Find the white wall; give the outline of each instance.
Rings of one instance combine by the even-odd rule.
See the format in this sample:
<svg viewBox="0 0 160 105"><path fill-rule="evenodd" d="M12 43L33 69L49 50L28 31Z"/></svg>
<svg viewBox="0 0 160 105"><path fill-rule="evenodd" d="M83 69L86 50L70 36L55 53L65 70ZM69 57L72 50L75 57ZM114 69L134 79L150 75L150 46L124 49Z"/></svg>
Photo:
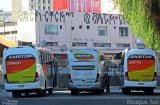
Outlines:
<svg viewBox="0 0 160 105"><path fill-rule="evenodd" d="M121 37L119 34L119 27L128 27L128 25L123 19L121 14L104 14L84 13L80 13L62 12L58 12L54 11L52 15L49 15L50 11L36 11L36 15L29 11L28 11L30 15L24 16L23 16L19 19L18 26L18 34L22 36L22 40L28 41L32 41L36 44L40 44L41 42L45 40L47 42L58 42L58 47L49 47L55 50L56 48L57 50L64 44L66 44L68 49L79 48L83 48L85 47L72 47L72 42L87 42L87 46L86 48L94 48L99 49L105 52L113 53L118 52L123 50L125 48L118 48L116 45L118 44L116 43L129 44L131 48L136 46L135 43L135 38L133 38L132 34L129 28L129 35L125 37ZM45 35L45 25L50 25L57 25L58 27L58 35ZM107 36L98 36L98 26L107 26ZM111 43L112 48L100 47L93 47L93 43ZM78 29L80 25L82 25L82 29ZM30 17L35 18L31 21ZM89 25L90 29L85 28ZM71 27L74 27L74 30L71 30ZM23 12L22 12L21 14L27 14ZM60 26L62 26L62 29L60 29ZM36 23L35 20L34 20L36 17ZM89 23L86 22L88 21Z"/></svg>
<svg viewBox="0 0 160 105"><path fill-rule="evenodd" d="M29 0L22 0L22 11L30 10L29 9Z"/></svg>
<svg viewBox="0 0 160 105"><path fill-rule="evenodd" d="M33 11L29 11L21 12L21 11L17 14L19 15L18 20L18 35L17 40L19 40L27 42L31 42L34 44L38 43L36 41L36 37L37 33L36 35L35 19L35 12Z"/></svg>

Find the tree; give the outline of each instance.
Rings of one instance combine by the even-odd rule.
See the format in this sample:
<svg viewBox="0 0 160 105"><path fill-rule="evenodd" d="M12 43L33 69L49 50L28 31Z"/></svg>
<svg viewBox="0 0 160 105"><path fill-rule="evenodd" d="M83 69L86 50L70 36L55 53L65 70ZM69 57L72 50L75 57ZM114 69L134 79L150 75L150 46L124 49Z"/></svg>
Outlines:
<svg viewBox="0 0 160 105"><path fill-rule="evenodd" d="M128 23L131 28L131 30L135 33L133 34L141 39L143 39L147 47L158 49L160 49L160 0L115 0L116 3L119 4L121 12L124 14L124 17Z"/></svg>

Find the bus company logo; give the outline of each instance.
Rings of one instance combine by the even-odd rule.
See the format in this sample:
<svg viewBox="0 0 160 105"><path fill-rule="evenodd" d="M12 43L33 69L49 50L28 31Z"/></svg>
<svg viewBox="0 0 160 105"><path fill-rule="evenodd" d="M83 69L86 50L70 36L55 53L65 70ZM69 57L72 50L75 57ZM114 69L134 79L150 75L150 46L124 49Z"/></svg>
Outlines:
<svg viewBox="0 0 160 105"><path fill-rule="evenodd" d="M132 55L128 58L133 59L154 59L154 56L150 55L140 55L136 54L138 55Z"/></svg>
<svg viewBox="0 0 160 105"><path fill-rule="evenodd" d="M75 58L78 60L82 60L80 61L85 60L90 60L94 59L94 56L91 54L75 54Z"/></svg>
<svg viewBox="0 0 160 105"><path fill-rule="evenodd" d="M34 59L34 56L30 54L19 54L15 55L11 55L7 56L6 60L7 58L7 60L16 59Z"/></svg>

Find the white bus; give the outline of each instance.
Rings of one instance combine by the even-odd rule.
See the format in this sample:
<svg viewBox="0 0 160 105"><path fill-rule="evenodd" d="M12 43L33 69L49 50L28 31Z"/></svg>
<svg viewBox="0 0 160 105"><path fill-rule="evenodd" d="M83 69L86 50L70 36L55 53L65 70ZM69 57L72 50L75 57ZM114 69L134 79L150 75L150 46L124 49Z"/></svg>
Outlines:
<svg viewBox="0 0 160 105"><path fill-rule="evenodd" d="M69 70L68 75L68 89L71 90L71 94L73 95L75 94L79 94L79 92L84 91L90 91L95 92L101 94L104 90L105 86L105 82L104 75L102 71L102 64L100 55L99 51L92 49L77 49L73 50L70 50L68 53L68 66Z"/></svg>
<svg viewBox="0 0 160 105"><path fill-rule="evenodd" d="M56 61L53 57L51 51L48 49L42 48L22 47L19 47L15 48L10 48L4 49L3 54L3 74L5 90L8 91L12 92L12 96L15 97L20 97L21 95L21 93L25 93L27 95L32 92L34 92L38 94L39 95L45 95L47 90L50 93L48 94L52 94L52 90L54 86L55 71L57 68Z"/></svg>
<svg viewBox="0 0 160 105"><path fill-rule="evenodd" d="M142 90L146 93L149 94L153 94L154 92L154 88L156 88L157 84L157 71L158 67L157 60L157 52L155 50L147 48L143 48L145 49L126 49L122 54L121 64L122 70L122 91L124 94L128 94L131 93L131 90Z"/></svg>

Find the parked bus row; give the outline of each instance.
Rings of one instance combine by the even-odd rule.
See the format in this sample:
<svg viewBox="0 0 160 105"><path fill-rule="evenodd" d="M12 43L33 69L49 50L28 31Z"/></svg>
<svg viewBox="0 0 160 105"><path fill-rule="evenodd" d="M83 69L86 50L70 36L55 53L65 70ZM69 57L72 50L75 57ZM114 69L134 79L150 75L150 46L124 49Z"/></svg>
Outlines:
<svg viewBox="0 0 160 105"><path fill-rule="evenodd" d="M120 70L121 74L120 76L121 82L122 93L127 94L131 93L132 90L142 90L146 93L149 94L153 94L154 90L157 86L157 79L158 61L157 52L153 49L143 48L145 49L127 49L122 52L121 61L119 65ZM107 76L109 69L109 64L108 66L104 60L105 59L101 59L99 51L95 50L71 50L68 54L69 74L69 87L67 87L71 90L71 94L77 94L81 91L91 91L101 93L103 92L105 87L107 90L107 86L109 85L109 82L107 82Z"/></svg>
<svg viewBox="0 0 160 105"><path fill-rule="evenodd" d="M56 76L58 69L58 65L63 65L63 67L68 68L67 75L68 73L68 88L71 92L72 95L79 94L79 92L86 91L94 92L99 94L103 93L105 88L108 92L109 86L109 77L108 79L109 66L107 62L104 58L104 55L100 51L93 49L76 49L68 51L68 54L57 54L52 52L48 49L44 48L20 47L16 48L9 48L4 50L3 55L3 75L5 90L12 92L13 97L17 97L21 96L21 93L25 93L27 95L33 91L39 95L44 95L48 91L51 95L53 89L56 85ZM133 90L142 90L149 94L153 94L154 90L157 86L157 73L158 65L157 52L152 49L145 48L143 49L127 49L122 52L121 62L119 64L121 75L120 74L122 92L125 94L129 94Z"/></svg>

